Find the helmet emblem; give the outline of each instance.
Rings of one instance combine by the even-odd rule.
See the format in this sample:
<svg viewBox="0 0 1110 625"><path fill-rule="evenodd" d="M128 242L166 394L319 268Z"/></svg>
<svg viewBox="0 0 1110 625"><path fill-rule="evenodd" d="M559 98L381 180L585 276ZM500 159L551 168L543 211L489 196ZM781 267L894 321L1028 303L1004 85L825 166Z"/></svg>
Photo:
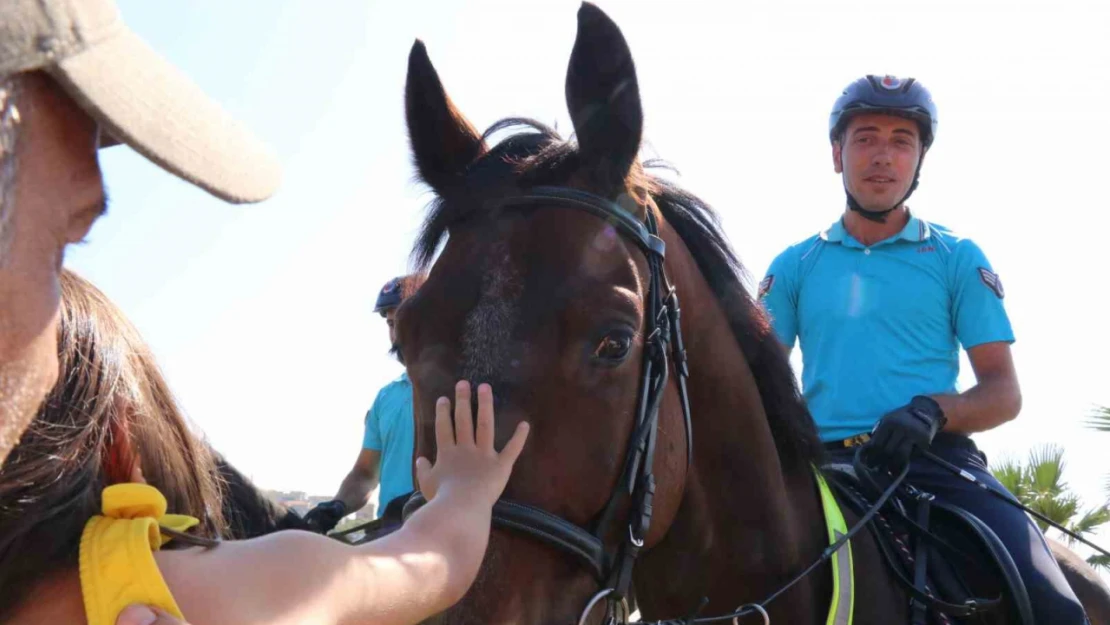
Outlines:
<svg viewBox="0 0 1110 625"><path fill-rule="evenodd" d="M896 89L900 87L902 83L902 81L896 77L887 75L882 79L881 84L885 89L892 90Z"/></svg>

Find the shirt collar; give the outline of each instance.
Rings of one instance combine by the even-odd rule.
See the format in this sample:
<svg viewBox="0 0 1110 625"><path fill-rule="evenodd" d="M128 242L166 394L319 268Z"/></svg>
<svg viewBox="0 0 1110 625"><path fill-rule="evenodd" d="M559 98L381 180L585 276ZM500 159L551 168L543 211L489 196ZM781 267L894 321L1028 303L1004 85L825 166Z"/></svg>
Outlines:
<svg viewBox="0 0 1110 625"><path fill-rule="evenodd" d="M916 217L911 213L910 218L906 225L897 235L875 244L879 245L897 240L903 240L913 242L922 242L930 238L932 234L932 228L927 222ZM820 238L828 242L837 243L852 247L865 247L848 233L843 223L842 217L820 233Z"/></svg>

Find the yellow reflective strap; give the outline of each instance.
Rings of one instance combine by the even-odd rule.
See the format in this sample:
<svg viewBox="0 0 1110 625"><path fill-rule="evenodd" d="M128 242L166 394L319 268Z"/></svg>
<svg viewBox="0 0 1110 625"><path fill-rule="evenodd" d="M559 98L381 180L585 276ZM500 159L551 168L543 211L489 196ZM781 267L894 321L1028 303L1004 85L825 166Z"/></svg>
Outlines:
<svg viewBox="0 0 1110 625"><path fill-rule="evenodd" d="M850 540L831 556L833 590L826 625L852 625L854 613L854 566ZM821 497L823 510L828 533L829 545L833 544L848 532L847 524L842 512L830 488L821 473L815 469L814 474Z"/></svg>

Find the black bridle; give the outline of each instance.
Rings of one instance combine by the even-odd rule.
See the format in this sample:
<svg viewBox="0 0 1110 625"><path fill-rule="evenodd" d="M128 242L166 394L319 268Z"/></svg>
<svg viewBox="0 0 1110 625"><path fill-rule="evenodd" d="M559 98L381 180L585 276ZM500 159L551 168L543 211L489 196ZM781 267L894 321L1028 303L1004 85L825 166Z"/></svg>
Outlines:
<svg viewBox="0 0 1110 625"><path fill-rule="evenodd" d="M615 202L587 192L564 187L540 186L500 202L502 208L561 207L583 210L604 220L640 248L647 258L650 274L645 307L644 352L641 383L632 431L619 480L604 507L585 528L536 507L502 498L493 505L492 522L494 527L518 532L553 546L577 558L592 572L603 588L587 605L580 619L583 623L595 605L605 598L610 616L619 605L623 609L623 621L629 618L627 600L632 586L632 571L650 525L655 487L653 464L657 439L660 404L669 378L668 348L673 358L686 435L687 470L693 455L691 416L686 383L689 371L680 325L680 312L676 290L668 283L663 266L666 245L659 236L656 218L648 208L646 222L641 222L629 211ZM402 519L406 519L426 501L417 490L405 504ZM615 527L617 511L623 501L628 501L627 530ZM612 549L606 548L605 539L620 532L619 542Z"/></svg>

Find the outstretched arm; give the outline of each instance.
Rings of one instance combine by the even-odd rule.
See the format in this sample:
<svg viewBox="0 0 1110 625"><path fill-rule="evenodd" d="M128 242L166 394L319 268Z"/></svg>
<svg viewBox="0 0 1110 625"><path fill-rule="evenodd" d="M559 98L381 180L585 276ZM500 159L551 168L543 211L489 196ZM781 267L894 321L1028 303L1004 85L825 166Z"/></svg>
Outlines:
<svg viewBox="0 0 1110 625"><path fill-rule="evenodd" d="M452 433L450 401L442 397L436 407L437 459L434 467L424 458L417 459L417 479L429 503L419 510L395 533L357 548L335 540L301 531L282 532L247 541L224 543L214 549L158 552L158 563L185 616L196 625L228 625L247 622L275 624L372 622L383 625L410 625L444 610L459 600L474 581L488 543L492 505L503 490L527 436L528 426L522 423L500 454L493 447L493 399L489 385L479 387L477 429L472 418L469 384L460 381L457 389Z"/></svg>

